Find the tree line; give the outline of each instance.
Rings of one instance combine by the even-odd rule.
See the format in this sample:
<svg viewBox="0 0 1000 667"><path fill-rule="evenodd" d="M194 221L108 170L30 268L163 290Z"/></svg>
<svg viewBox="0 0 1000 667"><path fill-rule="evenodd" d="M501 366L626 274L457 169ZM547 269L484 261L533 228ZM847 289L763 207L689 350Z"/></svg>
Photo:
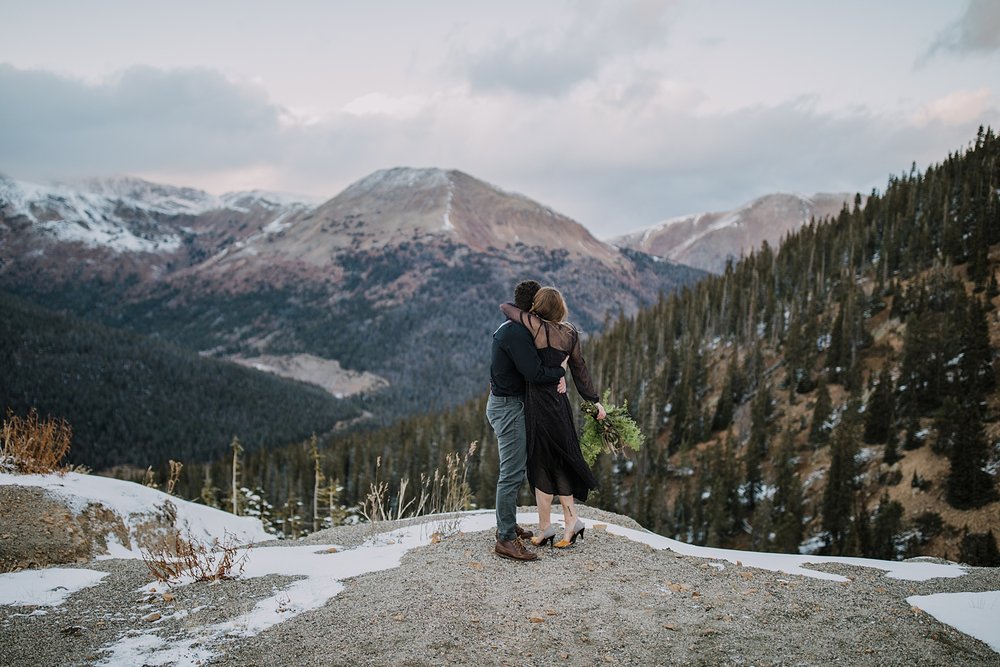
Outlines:
<svg viewBox="0 0 1000 667"><path fill-rule="evenodd" d="M314 431L327 432L339 422L361 415L359 408L351 402L335 399L318 387L265 374L230 363L207 358L160 341L49 311L0 292L0 409L23 416L36 407L41 415L66 419L73 427L73 445L66 462L101 469L120 464L143 467L168 460L195 461L213 460L224 453L234 433L242 434L250 448L277 446L306 437Z"/></svg>
<svg viewBox="0 0 1000 667"><path fill-rule="evenodd" d="M619 399L626 398L647 437L647 446L628 461L600 457L594 470L602 484L593 503L633 517L652 530L700 544L787 551L800 548L807 536L825 553L896 557L917 553L946 527L934 513L908 517L889 492L900 483L923 489L928 480L899 478L899 458L922 446L948 461L945 498L956 509L972 509L996 501L995 452L986 429L999 415L990 321L998 286L990 248L1000 243L1000 142L991 129L982 128L970 145L921 173L915 168L890 178L884 193L873 191L862 206L861 196L831 219L813 221L785 237L777 249L767 246L727 265L723 272L665 295L633 317L620 317L584 347L595 377ZM445 452L460 450L473 440L483 441L471 479L476 504L491 506L496 471L495 450L480 398L443 412L402 420L386 428L324 438L320 446L325 474L341 481L345 506L360 501L380 455L391 479L413 478L441 464ZM301 445L248 458L246 471L278 500L307 497L312 468ZM989 559L996 550L992 534L968 534L960 541L967 558Z"/></svg>

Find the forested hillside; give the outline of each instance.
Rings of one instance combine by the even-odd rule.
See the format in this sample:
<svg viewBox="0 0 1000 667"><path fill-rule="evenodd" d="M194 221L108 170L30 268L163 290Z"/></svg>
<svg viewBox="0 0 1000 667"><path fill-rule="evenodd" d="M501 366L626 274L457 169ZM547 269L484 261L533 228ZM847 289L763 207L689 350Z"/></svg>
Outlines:
<svg viewBox="0 0 1000 667"><path fill-rule="evenodd" d="M286 444L315 432L324 433L339 422L361 414L355 404L336 399L318 387L275 377L226 362L208 359L160 341L44 310L0 292L0 408L22 415L36 407L41 415L66 419L73 428L73 444L68 460L97 469L120 464L138 465L163 464L170 458L188 463L213 460L225 452L234 435L242 439L249 449Z"/></svg>
<svg viewBox="0 0 1000 667"><path fill-rule="evenodd" d="M629 461L598 460L597 471L603 486L592 502L633 517L651 529L695 543L771 550L820 549L830 553L893 557L925 553L988 564L996 557L995 536L988 531L1000 521L997 484L1000 395L997 391L995 359L1000 330L995 309L1000 256L1000 143L992 131L983 129L967 149L920 173L914 165L907 173L891 177L886 190L828 220L814 222L786 239L777 250L767 247L630 318L622 318L584 348L600 386L611 388L616 402L626 397L648 438L648 446ZM450 412L409 420L380 431L334 438L322 444L321 468L330 479L341 480L343 503L358 502L382 455L382 479L415 478L443 463L444 454L481 439L470 480L480 504L491 506L496 466L495 446L479 399ZM247 464L248 479L279 500L309 496L314 465L303 445Z"/></svg>

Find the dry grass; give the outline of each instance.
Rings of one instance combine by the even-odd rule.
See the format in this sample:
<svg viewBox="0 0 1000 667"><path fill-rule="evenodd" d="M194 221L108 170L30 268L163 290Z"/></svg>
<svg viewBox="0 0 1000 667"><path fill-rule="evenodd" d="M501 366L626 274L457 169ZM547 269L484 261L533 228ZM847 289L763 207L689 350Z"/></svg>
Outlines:
<svg viewBox="0 0 1000 667"><path fill-rule="evenodd" d="M189 577L197 581L214 581L237 578L242 573L246 563L251 545L240 556L238 551L242 548L236 541L235 536L227 532L221 541L217 539L211 544L206 544L190 536L183 537L176 531L173 536L164 541L156 548L142 551L142 559L153 577L163 583L174 582Z"/></svg>
<svg viewBox="0 0 1000 667"><path fill-rule="evenodd" d="M36 410L32 409L27 417L21 418L9 411L0 431L0 464L12 471L25 474L48 473L54 472L65 473L68 468L61 466L61 462L70 449L72 430L68 423L61 419L40 419Z"/></svg>
<svg viewBox="0 0 1000 667"><path fill-rule="evenodd" d="M479 443L473 441L464 454L454 452L447 455L444 472L438 467L431 475L421 474L419 492L407 499L410 484L409 477L400 480L397 494L393 497L390 491L390 485L378 477L381 467L381 457L377 458L375 479L370 485L370 489L361 508L361 514L369 523L443 513L452 513L466 510L471 507L472 492L467 480L470 461Z"/></svg>

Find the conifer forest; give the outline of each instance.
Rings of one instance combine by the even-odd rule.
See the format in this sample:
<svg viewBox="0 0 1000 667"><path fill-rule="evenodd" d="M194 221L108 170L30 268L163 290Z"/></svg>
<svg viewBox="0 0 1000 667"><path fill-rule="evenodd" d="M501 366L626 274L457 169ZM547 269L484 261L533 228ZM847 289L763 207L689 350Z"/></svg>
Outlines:
<svg viewBox="0 0 1000 667"><path fill-rule="evenodd" d="M996 350L1000 340L1000 284L1000 141L991 129L983 127L968 146L920 172L915 164L831 219L814 220L773 248L768 246L728 264L723 272L667 295L635 316L608 322L602 334L585 342L584 352L600 391L609 388L616 403L626 399L647 440L644 448L626 459L600 455L594 468L602 486L590 503L634 518L652 531L698 544L790 552L806 547L831 554L894 558L930 554L982 565L997 565L998 469L1000 462L1000 394L996 379ZM240 460L241 483L284 519L283 525L312 525L318 477L330 486L326 512L341 518L364 500L376 476L395 490L402 479L415 481L445 465L446 456L478 442L467 477L475 507L493 507L497 466L495 438L484 417L485 395L447 411L407 418L380 429L328 434L278 449L257 448ZM177 492L223 505L234 462L228 457L211 464L186 466ZM534 504L525 484L521 503Z"/></svg>

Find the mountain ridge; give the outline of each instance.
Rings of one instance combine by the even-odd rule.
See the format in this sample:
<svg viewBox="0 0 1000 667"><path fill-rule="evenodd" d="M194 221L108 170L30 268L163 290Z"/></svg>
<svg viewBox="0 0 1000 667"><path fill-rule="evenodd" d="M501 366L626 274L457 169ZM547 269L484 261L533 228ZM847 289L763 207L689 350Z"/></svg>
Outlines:
<svg viewBox="0 0 1000 667"><path fill-rule="evenodd" d="M720 273L729 259L737 259L759 248L765 241L774 249L783 237L813 220L819 221L837 215L846 206L853 205L855 195L844 193L818 193L810 195L775 193L762 196L728 211L691 214L671 218L641 229L611 238L609 242L619 247L628 247L715 273Z"/></svg>
<svg viewBox="0 0 1000 667"><path fill-rule="evenodd" d="M299 373L305 368L375 374L386 383L369 383L372 412L379 421L435 406L446 408L481 392L487 372L485 345L499 321L498 302L509 299L515 284L526 277L561 287L569 301L574 321L587 335L598 331L609 314L629 313L701 275L700 271L599 242L580 224L524 196L513 194L456 170L396 168L372 173L319 205L286 204L252 196L248 203L235 196L223 207L199 212L205 203L197 190L179 191L184 201L169 206L159 199L146 209L125 197L46 191L32 198L0 191L0 288L39 305L166 340L205 355L237 360L268 357L277 371L326 384L325 378ZM146 181L123 179L93 187L106 193L172 193ZM428 395L426 386L443 387Z"/></svg>

